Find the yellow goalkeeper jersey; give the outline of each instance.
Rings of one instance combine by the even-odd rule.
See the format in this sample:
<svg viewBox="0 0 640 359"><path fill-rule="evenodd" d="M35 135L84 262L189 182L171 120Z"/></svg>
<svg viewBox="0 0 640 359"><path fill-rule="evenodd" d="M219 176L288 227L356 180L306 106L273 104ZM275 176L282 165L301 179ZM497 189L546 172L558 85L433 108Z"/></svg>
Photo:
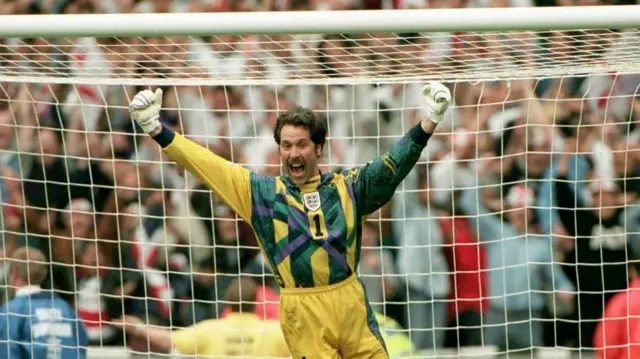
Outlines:
<svg viewBox="0 0 640 359"><path fill-rule="evenodd" d="M270 177L251 172L241 166L233 165L199 145L178 134L173 139L164 149L171 159L177 162L219 195L224 202L253 228L264 256L279 285L284 288L308 288L330 285L342 282L356 272L360 257L362 222L364 218L377 210L391 199L397 187L413 168L426 144L427 137L418 126L394 145L390 151L361 167L345 170L338 173L321 173L302 186L295 185L288 176Z"/></svg>
<svg viewBox="0 0 640 359"><path fill-rule="evenodd" d="M289 352L280 327L279 322L271 320L263 321L254 314L244 313L231 313L227 317L220 319L205 320L190 327L172 332L173 348L182 355L194 355L200 358L262 357L290 357Z"/></svg>

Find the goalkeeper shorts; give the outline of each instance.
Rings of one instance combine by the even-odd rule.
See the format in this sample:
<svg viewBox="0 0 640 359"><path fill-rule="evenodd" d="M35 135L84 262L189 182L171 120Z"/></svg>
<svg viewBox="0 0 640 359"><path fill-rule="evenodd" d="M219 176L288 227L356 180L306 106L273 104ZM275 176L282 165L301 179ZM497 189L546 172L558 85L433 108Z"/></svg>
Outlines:
<svg viewBox="0 0 640 359"><path fill-rule="evenodd" d="M293 359L354 359L358 358L381 359L387 359L388 355L374 313L367 300L363 285L355 274L342 282L333 285L311 288L282 288L280 298L280 321L282 330Z"/></svg>

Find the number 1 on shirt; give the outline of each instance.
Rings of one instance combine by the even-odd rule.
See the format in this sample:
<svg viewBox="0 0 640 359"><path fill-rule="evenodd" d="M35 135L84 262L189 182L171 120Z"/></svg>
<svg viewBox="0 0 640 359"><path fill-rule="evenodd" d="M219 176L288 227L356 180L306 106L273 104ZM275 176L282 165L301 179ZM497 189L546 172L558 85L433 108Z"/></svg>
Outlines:
<svg viewBox="0 0 640 359"><path fill-rule="evenodd" d="M311 235L312 235L313 239L323 239L327 237L328 233L325 222L324 215L321 210L312 211L308 212L308 216Z"/></svg>

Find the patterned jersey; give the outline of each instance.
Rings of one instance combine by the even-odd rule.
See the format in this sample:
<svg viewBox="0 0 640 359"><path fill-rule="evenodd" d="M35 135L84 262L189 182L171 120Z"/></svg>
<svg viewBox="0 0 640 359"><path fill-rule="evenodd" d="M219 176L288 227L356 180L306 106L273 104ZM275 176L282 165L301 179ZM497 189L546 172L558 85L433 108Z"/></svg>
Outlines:
<svg viewBox="0 0 640 359"><path fill-rule="evenodd" d="M396 143L390 151L363 166L338 173L321 173L302 186L297 186L286 176L273 177L263 176L228 162L195 143L178 134L164 150L170 157L197 177L211 189L244 220L250 223L257 235L262 252L281 287L311 287L335 284L349 277L357 268L360 257L362 220L390 200L399 184L413 168L426 144L427 135L422 131L422 141L418 140L416 132L422 130L416 127Z"/></svg>

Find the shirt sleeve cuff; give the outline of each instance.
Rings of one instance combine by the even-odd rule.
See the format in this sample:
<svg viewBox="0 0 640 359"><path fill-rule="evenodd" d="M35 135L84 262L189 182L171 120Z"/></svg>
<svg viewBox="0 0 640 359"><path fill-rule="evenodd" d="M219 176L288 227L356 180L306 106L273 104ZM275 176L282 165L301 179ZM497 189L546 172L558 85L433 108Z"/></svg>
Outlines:
<svg viewBox="0 0 640 359"><path fill-rule="evenodd" d="M427 143L429 139L431 136L431 134L426 132L422 129L421 123L418 123L417 125L412 128L409 132L410 137L414 143L415 143L424 147Z"/></svg>
<svg viewBox="0 0 640 359"><path fill-rule="evenodd" d="M152 138L163 148L165 148L170 145L173 141L175 137L175 133L171 130L168 128L162 125L162 129L160 133L153 137Z"/></svg>

